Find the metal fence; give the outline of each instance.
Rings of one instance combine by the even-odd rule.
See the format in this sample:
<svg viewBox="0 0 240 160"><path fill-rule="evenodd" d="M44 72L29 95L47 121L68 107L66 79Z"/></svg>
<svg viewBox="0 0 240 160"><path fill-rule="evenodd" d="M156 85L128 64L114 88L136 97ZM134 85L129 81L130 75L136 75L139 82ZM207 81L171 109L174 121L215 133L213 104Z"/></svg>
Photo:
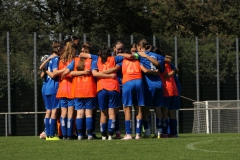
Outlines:
<svg viewBox="0 0 240 160"><path fill-rule="evenodd" d="M227 37L221 38L215 37L207 38L191 37L187 38L177 37L167 37L150 35L102 35L97 35L86 34L77 35L81 42L90 41L93 45L95 53L101 45L107 45L111 48L115 41L121 39L124 43L126 49L130 49L131 44L143 37L151 44L160 48L165 53L171 55L173 64L181 70L178 76L182 86L182 91L181 108L193 108L192 101L239 99L239 42L237 37ZM37 113L45 110L41 95L41 88L42 82L40 78L38 68L41 55L49 54L51 50L51 43L55 40L61 41L67 36L60 34L42 35L39 33L28 34L7 32L8 33L0 33L0 58L1 62L0 66L1 71L0 78L0 112L5 113L6 111L9 115L13 112L33 112ZM40 114L35 114L25 115L18 114L9 116L7 121L8 125L8 132L14 135L21 135L18 124L22 122L35 127L31 134L38 135L43 128L43 116ZM193 120L193 111L179 112L179 132L184 133L188 133L192 132ZM5 116L0 113L0 136L5 134L4 122Z"/></svg>

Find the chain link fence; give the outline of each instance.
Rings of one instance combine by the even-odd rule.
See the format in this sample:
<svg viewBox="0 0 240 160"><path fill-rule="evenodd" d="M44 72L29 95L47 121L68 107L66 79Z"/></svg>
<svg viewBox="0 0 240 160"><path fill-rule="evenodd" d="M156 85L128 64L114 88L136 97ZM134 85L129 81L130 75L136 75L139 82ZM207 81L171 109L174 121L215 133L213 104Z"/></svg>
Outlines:
<svg viewBox="0 0 240 160"><path fill-rule="evenodd" d="M100 33L97 35L87 34L77 35L81 43L85 41L90 41L96 54L100 46L107 45L112 48L115 41L118 40L124 41L125 49L129 50L132 43L137 41L143 37L147 40L149 44L159 47L163 52L173 57L172 62L181 70L178 76L182 86L181 108L193 108L192 101L215 100L239 100L239 73L238 38L234 37L221 38L215 37L205 38L191 37L187 38L179 37L166 37L150 35L103 35ZM42 79L40 79L38 67L40 63L40 56L51 53L51 43L56 40L62 41L70 35L55 34L47 35L42 35L39 33L34 33L30 34L9 32L5 33L0 32L0 65L1 69L0 76L0 113L0 135L5 135L5 115L2 113L8 113L9 115L7 119L8 133L15 135L38 135L44 128L43 122L44 114L9 114L15 112L44 112L45 109L41 94ZM179 133L192 133L193 119L194 112L188 109L178 113L179 125ZM124 131L124 117L122 112L120 115L120 126L123 133ZM99 116L98 114L96 127L99 131Z"/></svg>

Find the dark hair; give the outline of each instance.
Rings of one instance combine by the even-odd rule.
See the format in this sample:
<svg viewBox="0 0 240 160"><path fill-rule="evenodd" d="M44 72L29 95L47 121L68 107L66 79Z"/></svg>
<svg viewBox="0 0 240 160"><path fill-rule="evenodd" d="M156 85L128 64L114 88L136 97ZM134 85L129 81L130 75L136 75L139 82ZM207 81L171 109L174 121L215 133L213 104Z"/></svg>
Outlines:
<svg viewBox="0 0 240 160"><path fill-rule="evenodd" d="M113 46L113 48L116 48L116 45L122 44L123 45L123 49L124 49L124 43L120 40L116 40ZM114 51L114 55L116 55L117 54L115 50ZM124 50L122 50L122 51L123 51Z"/></svg>
<svg viewBox="0 0 240 160"><path fill-rule="evenodd" d="M147 50L150 52L155 52L153 51L157 48L156 47L151 45L147 45Z"/></svg>
<svg viewBox="0 0 240 160"><path fill-rule="evenodd" d="M83 71L85 67L85 62L86 58L81 57L77 67L78 72L79 71ZM86 49L85 52L86 53L92 53L92 47L90 42L85 42L82 46L82 48Z"/></svg>
<svg viewBox="0 0 240 160"><path fill-rule="evenodd" d="M52 43L52 53L59 54L59 50L60 51L62 47L62 43L58 41L56 41Z"/></svg>
<svg viewBox="0 0 240 160"><path fill-rule="evenodd" d="M162 52L163 51L158 48L156 48L153 50L154 53L164 56L166 55Z"/></svg>
<svg viewBox="0 0 240 160"><path fill-rule="evenodd" d="M124 50L124 53L132 54L128 51L130 50Z"/></svg>
<svg viewBox="0 0 240 160"><path fill-rule="evenodd" d="M141 46L141 48L147 49L147 43L146 39L141 39L138 43L139 46Z"/></svg>
<svg viewBox="0 0 240 160"><path fill-rule="evenodd" d="M73 45L76 50L78 50L79 46L79 44L76 44L75 45L74 41L79 39L77 38L79 37L72 35L70 36L66 39L63 41L64 45L68 44L67 43L67 42L71 42L74 43L74 45Z"/></svg>
<svg viewBox="0 0 240 160"><path fill-rule="evenodd" d="M124 45L122 41L120 40L116 40L113 46L114 47L116 47L116 45L121 44L123 44Z"/></svg>
<svg viewBox="0 0 240 160"><path fill-rule="evenodd" d="M111 56L111 51L109 47L107 46L102 46L99 51L99 56L101 57L101 61L104 65L105 62L107 62L107 58Z"/></svg>
<svg viewBox="0 0 240 160"><path fill-rule="evenodd" d="M133 43L131 46L131 48L136 48L137 50L137 43Z"/></svg>
<svg viewBox="0 0 240 160"><path fill-rule="evenodd" d="M85 53L92 53L93 51L92 46L90 42L84 42L82 46L82 48L86 49L88 51Z"/></svg>

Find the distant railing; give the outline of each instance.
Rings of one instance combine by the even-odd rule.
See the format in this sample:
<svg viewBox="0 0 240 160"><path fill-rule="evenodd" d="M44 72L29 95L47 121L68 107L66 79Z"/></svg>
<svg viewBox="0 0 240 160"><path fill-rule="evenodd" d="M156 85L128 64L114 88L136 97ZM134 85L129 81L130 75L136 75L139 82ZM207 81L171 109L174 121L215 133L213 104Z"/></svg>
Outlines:
<svg viewBox="0 0 240 160"><path fill-rule="evenodd" d="M30 114L36 115L41 114L45 114L45 112L9 112L11 113L5 112L7 113L0 113L0 115L5 115L5 136L7 137L9 133L8 132L8 115L13 115ZM155 114L153 109L150 109L151 121L151 133L155 133L156 127L155 122L156 124L155 119L156 119ZM197 109L191 108L183 108L179 110L176 112L181 111L193 111ZM135 126L135 113L133 109L132 112L132 126ZM35 123L35 135L36 137L39 133L37 123ZM132 127L132 133L135 133L135 127ZM123 110L119 110L119 112L123 112ZM178 113L176 114L177 116L177 120L178 118ZM179 131L179 127L178 125L178 129ZM99 112L99 111L100 110L96 111ZM98 121L100 120L95 120Z"/></svg>

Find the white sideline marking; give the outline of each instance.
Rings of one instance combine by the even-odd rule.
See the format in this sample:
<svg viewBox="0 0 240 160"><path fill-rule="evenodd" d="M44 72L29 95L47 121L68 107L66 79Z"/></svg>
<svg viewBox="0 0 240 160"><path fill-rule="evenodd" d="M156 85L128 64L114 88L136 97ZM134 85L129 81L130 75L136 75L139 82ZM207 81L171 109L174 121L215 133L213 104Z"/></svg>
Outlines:
<svg viewBox="0 0 240 160"><path fill-rule="evenodd" d="M205 141L194 142L187 145L186 146L187 149L200 151L212 153L235 153L237 152L225 151L217 151L213 150L201 149L196 148L195 145L206 143L210 143L214 141L217 141L222 140L220 141L225 140L230 140L228 139L221 139L217 140L213 140ZM236 139L235 137L234 139Z"/></svg>

